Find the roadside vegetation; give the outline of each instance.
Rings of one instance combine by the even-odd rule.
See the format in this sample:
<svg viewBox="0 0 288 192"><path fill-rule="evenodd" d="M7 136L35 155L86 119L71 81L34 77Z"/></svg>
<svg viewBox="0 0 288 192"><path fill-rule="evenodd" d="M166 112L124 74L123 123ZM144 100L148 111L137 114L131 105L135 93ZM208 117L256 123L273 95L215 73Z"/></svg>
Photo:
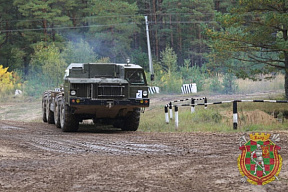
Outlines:
<svg viewBox="0 0 288 192"><path fill-rule="evenodd" d="M189 107L179 107L179 125L178 129L175 128L174 107L173 110L173 119L167 125L165 122L165 118L164 107L168 102L161 101L161 97L166 97L163 95L153 96L151 97L158 101L148 109L147 109L145 113L141 115L141 119L139 131L150 132L224 132L271 131L288 130L288 109L287 111L288 103L258 103L248 102L238 103L238 129L233 131L233 114L232 103L229 103L217 105L208 105L208 109L204 109L204 106L195 106L195 112L192 114ZM268 94L259 97L262 99L281 100L285 100L284 94L274 94L270 95ZM194 95L185 96L181 95L176 95L170 99L180 98L192 98L190 97L198 98ZM230 99L220 99L223 97L218 97L217 101L226 101L233 100L233 94ZM241 99L250 99L248 97ZM208 98L208 103L209 101L209 95Z"/></svg>
<svg viewBox="0 0 288 192"><path fill-rule="evenodd" d="M288 97L288 57L287 48L288 34L287 24L288 20L287 11L287 3L282 0L243 0L239 1L221 0L182 1L178 0L150 0L146 1L116 0L107 2L100 0L68 0L35 1L13 0L0 2L1 17L0 30L0 67L7 70L6 74L11 73L15 75L9 79L13 84L8 83L1 85L0 99L10 94L13 89L20 88L27 97L39 97L44 90L51 89L61 86L65 68L72 62L107 62L124 63L129 56L132 63L140 64L149 74L146 33L144 16L148 16L151 49L156 81L149 84L161 87L162 93L173 94L179 94L179 87L184 83L196 83L199 91L207 91L222 94L233 94L241 91L241 84L239 79L247 79L260 80L278 77L278 75L283 75L280 89L285 87L286 100ZM5 81L2 76L0 76L0 81Z"/></svg>
<svg viewBox="0 0 288 192"><path fill-rule="evenodd" d="M149 86L159 86L162 95L181 95L181 85L189 83L196 83L199 95L227 95L278 92L282 93L280 99L288 99L288 17L287 13L288 5L284 0L243 0L239 1L221 0L182 1L178 0L135 0L115 0L107 2L100 0L68 0L34 1L13 0L0 2L1 17L0 28L0 105L4 102L14 100L15 89L21 90L23 94L18 99L25 101L30 101L39 99L44 90L53 89L62 85L65 69L70 63L85 62L106 62L124 63L129 56L131 62L143 66L148 78L150 74L148 61L146 33L144 16L148 16L151 49L155 75L155 81L149 82ZM189 131L195 124L195 130L201 129L212 130L230 130L230 120L226 120L225 108L213 106L207 110L192 115L193 123L190 122L192 116L181 108L179 131ZM141 129L146 131L162 129L161 119L163 103L151 107L143 117L145 124L141 124ZM252 124L245 120L245 110L243 106L242 129L254 129ZM274 108L263 110L260 105L258 109L268 114L273 112ZM165 125L170 130L174 130L172 125ZM276 126L285 126L285 121ZM207 123L206 127L202 125L203 121ZM151 122L144 120L148 118ZM274 125L264 125L268 127Z"/></svg>

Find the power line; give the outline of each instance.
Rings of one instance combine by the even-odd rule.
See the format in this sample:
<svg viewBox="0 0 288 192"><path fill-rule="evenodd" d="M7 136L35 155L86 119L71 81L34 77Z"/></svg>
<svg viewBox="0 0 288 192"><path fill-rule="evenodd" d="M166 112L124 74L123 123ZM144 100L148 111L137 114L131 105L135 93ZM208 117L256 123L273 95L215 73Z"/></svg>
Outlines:
<svg viewBox="0 0 288 192"><path fill-rule="evenodd" d="M93 25L81 26L68 26L56 27L38 28L20 29L16 29L0 30L0 33L14 32L18 32L35 31L51 30L55 30L74 29L88 28L105 27L118 26L129 25L133 25L142 24L144 25L146 23L142 23L131 22L127 23L109 24L102 25L102 24ZM150 25L163 25L180 24L192 24L211 23L216 23L215 21L211 20L209 21L178 21L160 22L149 22Z"/></svg>
<svg viewBox="0 0 288 192"><path fill-rule="evenodd" d="M97 25L81 26L73 27L73 26L55 27L42 28L26 29L18 29L4 30L0 30L0 32L6 33L7 32L16 32L31 31L35 31L50 30L54 30L71 29L88 28L100 27L115 26L125 25L132 24L136 24L134 23L123 23L119 24L105 25Z"/></svg>
<svg viewBox="0 0 288 192"><path fill-rule="evenodd" d="M173 12L171 13L152 13L146 14L126 15L105 15L90 16L82 17L78 17L72 18L74 17L69 17L69 20L77 20L94 19L103 18L125 17L129 18L127 17L137 18L135 17L142 18L143 18L144 21L144 16L164 16L181 15L195 15L195 13L178 13ZM41 18L37 19L30 19L6 20L0 20L0 23L4 23L9 22L9 23L14 22L40 22L44 20L49 21L49 19ZM200 13L201 15L205 15L205 16L209 15L213 16L215 14L213 13ZM50 20L53 22L57 22L58 21L54 19Z"/></svg>

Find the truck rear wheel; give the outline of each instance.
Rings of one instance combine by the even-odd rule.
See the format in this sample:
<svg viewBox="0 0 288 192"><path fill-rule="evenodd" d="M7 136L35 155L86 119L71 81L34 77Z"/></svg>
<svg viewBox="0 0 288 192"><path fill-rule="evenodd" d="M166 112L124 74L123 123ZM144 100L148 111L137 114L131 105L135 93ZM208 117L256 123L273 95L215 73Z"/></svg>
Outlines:
<svg viewBox="0 0 288 192"><path fill-rule="evenodd" d="M79 126L79 122L71 112L71 111L69 106L65 104L65 101L66 100L62 99L60 111L60 120L61 128L63 132L74 132L78 130Z"/></svg>
<svg viewBox="0 0 288 192"><path fill-rule="evenodd" d="M45 94L44 92L42 99L42 118L43 122L47 122L46 113L46 99L47 99Z"/></svg>
<svg viewBox="0 0 288 192"><path fill-rule="evenodd" d="M125 118L124 121L123 125L121 127L122 131L136 131L138 129L140 120L140 109L138 108L136 109L132 110L134 111L128 113Z"/></svg>
<svg viewBox="0 0 288 192"><path fill-rule="evenodd" d="M58 94L55 99L55 105L54 114L54 118L55 124L57 128L61 128L60 119L60 112L61 98Z"/></svg>
<svg viewBox="0 0 288 192"><path fill-rule="evenodd" d="M54 121L54 115L53 111L50 110L51 102L52 98L51 100L51 93L52 92L48 93L46 99L47 97L46 102L46 117L48 124L52 124L56 123Z"/></svg>

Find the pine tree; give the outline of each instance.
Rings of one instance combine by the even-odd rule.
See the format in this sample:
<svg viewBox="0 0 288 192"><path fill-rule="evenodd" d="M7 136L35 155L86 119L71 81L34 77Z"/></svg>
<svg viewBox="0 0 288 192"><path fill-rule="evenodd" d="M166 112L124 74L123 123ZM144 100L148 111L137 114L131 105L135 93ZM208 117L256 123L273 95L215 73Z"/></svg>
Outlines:
<svg viewBox="0 0 288 192"><path fill-rule="evenodd" d="M9 70L14 70L18 68L22 68L23 66L23 62L21 58L23 57L24 52L18 46L21 39L14 29L15 30L17 22L16 23L18 13L16 8L13 6L13 2L11 1L4 0L0 0L0 31L1 29L0 38L0 64L1 64L5 67L9 67Z"/></svg>
<svg viewBox="0 0 288 192"><path fill-rule="evenodd" d="M226 67L233 69L239 75L243 77L253 77L253 75L261 73L263 74L281 70L285 72L285 92L287 100L288 98L288 27L288 3L284 0L277 0L273 1L269 0L243 0L238 2L237 6L232 7L229 13L225 14L218 14L218 20L223 28L219 31L207 29L207 33L212 37L212 41L211 45L213 49L213 55L211 55L213 62L221 61L219 63L230 58L236 59L242 61L236 65L231 65L231 63L226 63Z"/></svg>
<svg viewBox="0 0 288 192"><path fill-rule="evenodd" d="M102 57L109 57L113 61L121 62L126 61L126 59L129 55L133 34L137 33L139 30L136 24L140 18L136 16L138 9L135 2L131 4L126 1L109 1L109 2L98 0L93 0L89 1L89 5L84 11L90 14L85 19L89 27L87 33L85 34L86 38L85 40L89 42L93 46L96 53Z"/></svg>
<svg viewBox="0 0 288 192"><path fill-rule="evenodd" d="M200 66L205 63L204 54L208 51L204 36L203 35L203 29L202 25L212 22L214 17L214 5L213 0L204 0L200 1L190 0L186 1L174 0L163 0L163 11L166 15L162 22L166 27L162 30L162 34L165 35L166 42L171 44L176 51L177 49L177 54L180 60L180 63L184 63L184 59L190 59L193 66L194 65L198 65Z"/></svg>

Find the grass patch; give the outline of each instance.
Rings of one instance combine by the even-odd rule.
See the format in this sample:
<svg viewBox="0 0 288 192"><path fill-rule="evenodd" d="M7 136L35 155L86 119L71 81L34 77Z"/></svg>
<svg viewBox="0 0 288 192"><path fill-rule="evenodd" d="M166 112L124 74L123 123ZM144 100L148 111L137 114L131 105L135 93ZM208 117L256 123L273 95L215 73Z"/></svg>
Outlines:
<svg viewBox="0 0 288 192"><path fill-rule="evenodd" d="M238 79L237 78L236 83L238 86L238 93L247 94L257 92L261 92L272 91L283 90L284 88L284 75L280 74L278 74L275 78L268 80L264 79L264 78L260 81L255 81L248 79L242 80L244 79Z"/></svg>
<svg viewBox="0 0 288 192"><path fill-rule="evenodd" d="M232 103L227 103L219 105L209 105L207 110L202 106L196 106L196 110L195 113L191 114L190 107L179 107L179 126L177 131L175 127L174 110L173 113L173 120L168 124L165 123L164 105L156 104L151 107L143 114L141 116L139 131L148 132L235 132L258 131L288 130L288 120L283 117L284 111L288 111L288 104L274 103L265 103L243 102L238 104L238 129L233 131L233 122ZM280 111L282 119L274 118L274 111Z"/></svg>
<svg viewBox="0 0 288 192"><path fill-rule="evenodd" d="M174 117L169 124L166 124L165 121L164 109L161 110L157 108L155 108L147 113L143 114L142 113L139 130L146 132L191 132L214 131L218 131L220 132L225 131L229 131L230 126L222 123L222 116L219 112L212 109L200 109L191 115L190 108L179 108L179 126L176 131L175 126Z"/></svg>
<svg viewBox="0 0 288 192"><path fill-rule="evenodd" d="M0 102L0 120L9 120L22 121L31 122L29 121L37 122L41 121L42 112L41 105L41 100L33 100L20 98L16 98L8 101L4 103L5 102Z"/></svg>

